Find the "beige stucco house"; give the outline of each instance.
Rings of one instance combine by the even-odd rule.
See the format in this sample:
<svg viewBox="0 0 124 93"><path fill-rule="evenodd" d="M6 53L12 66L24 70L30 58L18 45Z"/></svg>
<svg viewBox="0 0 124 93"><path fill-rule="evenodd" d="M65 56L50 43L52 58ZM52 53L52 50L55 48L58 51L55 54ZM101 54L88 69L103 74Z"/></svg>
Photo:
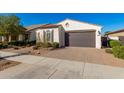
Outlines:
<svg viewBox="0 0 124 93"><path fill-rule="evenodd" d="M56 24L49 24L35 25L28 27L26 32L28 33L29 42L30 41L36 40L38 42L45 42L45 40L49 41L50 42L58 42L60 45L60 47L64 46L81 47L88 47L101 48L101 28L103 28L99 25L92 24L88 23L75 20L70 19L66 19L66 20L60 22Z"/></svg>

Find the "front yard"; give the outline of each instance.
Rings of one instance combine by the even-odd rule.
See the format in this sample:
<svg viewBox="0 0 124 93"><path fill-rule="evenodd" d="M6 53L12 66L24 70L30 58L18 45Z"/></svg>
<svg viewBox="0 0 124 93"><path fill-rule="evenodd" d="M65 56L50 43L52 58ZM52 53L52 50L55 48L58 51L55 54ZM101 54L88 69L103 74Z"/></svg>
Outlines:
<svg viewBox="0 0 124 93"><path fill-rule="evenodd" d="M113 57L115 56L111 54L105 52L105 49L101 49L89 48L73 47L69 47L63 48L52 50L48 48L43 48L36 50L35 50L31 47L24 47L26 48L21 48L17 50L12 48L4 49L2 51L12 52L19 53L26 53L32 55L41 56L54 58L63 59L77 61L91 63L93 63L105 65L115 66L124 67L124 60Z"/></svg>
<svg viewBox="0 0 124 93"><path fill-rule="evenodd" d="M19 62L13 61L2 59L0 59L0 71L4 71L3 70L17 65L21 63Z"/></svg>

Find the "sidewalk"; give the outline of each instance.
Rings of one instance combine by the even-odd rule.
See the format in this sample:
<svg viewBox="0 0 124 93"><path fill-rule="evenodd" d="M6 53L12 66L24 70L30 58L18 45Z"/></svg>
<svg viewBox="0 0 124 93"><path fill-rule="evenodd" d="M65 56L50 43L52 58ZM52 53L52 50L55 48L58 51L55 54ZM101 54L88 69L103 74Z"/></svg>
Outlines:
<svg viewBox="0 0 124 93"><path fill-rule="evenodd" d="M0 72L0 78L4 78L21 79L60 79L81 79L86 78L86 79L90 78L92 79L112 78L124 78L124 68L108 66L104 65L92 64L91 63L77 62L75 61L73 62L69 60L65 60L53 58L43 57L28 55L19 55L16 53L4 52L0 51L0 56L7 58L5 59L16 61L22 62L22 64L10 68ZM6 56L8 56L9 57L4 57Z"/></svg>

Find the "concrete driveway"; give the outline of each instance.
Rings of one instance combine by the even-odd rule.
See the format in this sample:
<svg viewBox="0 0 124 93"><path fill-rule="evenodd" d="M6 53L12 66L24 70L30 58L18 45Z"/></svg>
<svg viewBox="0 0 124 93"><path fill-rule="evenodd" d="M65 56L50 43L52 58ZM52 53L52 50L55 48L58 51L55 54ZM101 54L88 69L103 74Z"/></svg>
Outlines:
<svg viewBox="0 0 124 93"><path fill-rule="evenodd" d="M66 47L66 48L55 50L48 53L42 56L49 57L63 59L77 61L88 63L92 63L106 65L111 66L124 67L124 60L116 58L111 54L105 53L105 49L88 48L77 47Z"/></svg>
<svg viewBox="0 0 124 93"><path fill-rule="evenodd" d="M53 58L43 57L28 55L18 55L15 53L5 52L1 52L0 50L0 54L3 58L4 57L9 60L17 61L22 62L22 64L15 66L0 72L0 78L7 79L86 79L84 78L89 79L89 78L93 79L114 78L124 78L124 68L120 67L109 66L105 65L96 64L84 62L76 61L61 59Z"/></svg>

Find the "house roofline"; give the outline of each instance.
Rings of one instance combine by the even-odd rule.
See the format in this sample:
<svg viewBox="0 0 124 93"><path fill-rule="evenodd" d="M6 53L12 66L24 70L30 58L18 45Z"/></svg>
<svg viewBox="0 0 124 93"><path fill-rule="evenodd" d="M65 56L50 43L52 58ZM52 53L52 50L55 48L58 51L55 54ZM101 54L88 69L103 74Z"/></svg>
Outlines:
<svg viewBox="0 0 124 93"><path fill-rule="evenodd" d="M76 21L81 23L85 23L91 25L98 26L102 28L103 26L96 24L94 24L86 22L73 19L67 18L64 20L57 23L59 23L64 22L62 21L69 20Z"/></svg>
<svg viewBox="0 0 124 93"><path fill-rule="evenodd" d="M75 30L77 31L73 30L68 30L64 32L95 32L97 30L91 29L88 29L84 30Z"/></svg>
<svg viewBox="0 0 124 93"><path fill-rule="evenodd" d="M44 24L38 27L36 27L25 31L28 32L32 30L39 29L41 29L52 28L56 28L60 26L61 26L63 25L59 25L49 24Z"/></svg>
<svg viewBox="0 0 124 93"><path fill-rule="evenodd" d="M124 32L124 29L119 29L121 30L118 30L107 33L107 35L117 33Z"/></svg>

